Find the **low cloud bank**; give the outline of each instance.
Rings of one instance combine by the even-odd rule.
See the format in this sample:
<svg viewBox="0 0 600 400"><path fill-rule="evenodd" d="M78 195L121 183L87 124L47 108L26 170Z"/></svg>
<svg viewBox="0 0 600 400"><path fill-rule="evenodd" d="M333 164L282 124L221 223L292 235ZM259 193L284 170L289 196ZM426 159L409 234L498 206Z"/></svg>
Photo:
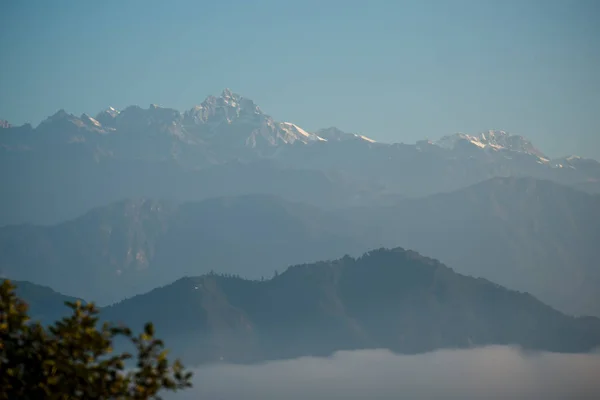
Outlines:
<svg viewBox="0 0 600 400"><path fill-rule="evenodd" d="M286 399L290 400L351 399L508 399L585 399L600 398L600 353L586 354L525 353L510 347L495 346L468 350L447 350L418 355L397 355L385 350L373 350L340 352L329 358L302 358L250 366L228 365L205 366L195 370L194 387L187 392L176 395L172 399L249 400Z"/></svg>

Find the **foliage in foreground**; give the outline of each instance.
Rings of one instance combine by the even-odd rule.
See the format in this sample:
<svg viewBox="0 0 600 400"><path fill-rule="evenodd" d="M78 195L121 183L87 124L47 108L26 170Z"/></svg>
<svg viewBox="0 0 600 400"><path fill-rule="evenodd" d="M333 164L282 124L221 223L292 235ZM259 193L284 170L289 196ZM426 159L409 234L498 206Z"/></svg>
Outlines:
<svg viewBox="0 0 600 400"><path fill-rule="evenodd" d="M191 373L186 371L179 361L169 362L162 340L155 339L153 324L147 323L142 334L133 335L129 328L105 323L98 329L98 308L93 304L83 305L79 302L66 303L72 310L72 314L47 327L31 321L28 315L28 306L15 295L15 285L6 280L0 286L0 400L17 399L125 399L158 399L159 392L165 390L175 391L190 387ZM126 370L125 361L134 357L128 353L112 353L113 340L118 337L124 337L132 342L136 349L137 367Z"/></svg>

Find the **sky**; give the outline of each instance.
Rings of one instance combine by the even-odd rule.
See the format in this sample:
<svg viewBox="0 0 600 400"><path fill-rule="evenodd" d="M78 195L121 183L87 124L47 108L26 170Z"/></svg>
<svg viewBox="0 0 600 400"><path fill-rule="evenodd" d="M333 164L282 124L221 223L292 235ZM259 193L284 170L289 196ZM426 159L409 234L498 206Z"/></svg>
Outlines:
<svg viewBox="0 0 600 400"><path fill-rule="evenodd" d="M5 0L0 2L0 118L17 125L28 121L35 125L59 109L93 115L109 106L120 108L135 104L145 107L152 103L183 110L202 102L208 94L218 94L226 87L253 100L278 121L291 121L309 131L334 125L346 131L361 133L380 141L412 143L423 138L435 139L456 132L475 133L494 128L525 136L550 156L573 154L600 159L600 2L593 0L388 0L357 1L351 0L279 0L145 1Z"/></svg>

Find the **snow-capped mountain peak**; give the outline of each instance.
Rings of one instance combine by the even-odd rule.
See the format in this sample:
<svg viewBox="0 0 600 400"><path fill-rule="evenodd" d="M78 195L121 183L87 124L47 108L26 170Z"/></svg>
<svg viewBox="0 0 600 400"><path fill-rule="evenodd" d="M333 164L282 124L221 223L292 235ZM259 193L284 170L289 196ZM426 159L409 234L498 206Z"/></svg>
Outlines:
<svg viewBox="0 0 600 400"><path fill-rule="evenodd" d="M456 150L461 145L468 143L479 148L495 151L505 150L529 154L533 155L547 161L547 157L533 145L530 141L519 135L514 135L505 131L497 130L489 130L475 135L471 135L463 133L457 133L453 135L445 136L433 143L440 147L452 150Z"/></svg>
<svg viewBox="0 0 600 400"><path fill-rule="evenodd" d="M235 148L243 147L255 149L260 153L264 152L269 153L275 147L287 144L323 141L319 136L309 132L290 122L277 122L270 116L266 114L250 99L235 93L229 89L225 89L219 97L209 95L202 103L183 113L183 124L184 128L205 143L217 144L221 146L229 146Z"/></svg>
<svg viewBox="0 0 600 400"><path fill-rule="evenodd" d="M114 118L115 117L120 113L120 111L116 109L111 106L110 106L105 110L102 112L105 113L108 115L109 115Z"/></svg>
<svg viewBox="0 0 600 400"><path fill-rule="evenodd" d="M283 122L279 124L279 127L289 134L294 137L298 140L303 142L314 141L328 141L313 133L308 132L296 125L292 123L288 122Z"/></svg>
<svg viewBox="0 0 600 400"><path fill-rule="evenodd" d="M253 101L249 99L234 93L229 89L224 89L220 97L208 96L202 103L183 113L184 121L186 125L194 125L210 123L217 123L225 122L230 123L234 120L240 118L260 118L262 116L267 117Z"/></svg>
<svg viewBox="0 0 600 400"><path fill-rule="evenodd" d="M113 127L115 124L116 119L120 113L120 111L112 107L108 107L107 109L100 112L96 115L95 119L99 122L104 126L109 127Z"/></svg>
<svg viewBox="0 0 600 400"><path fill-rule="evenodd" d="M376 141L368 137L359 134L353 133L348 133L341 130L335 127L328 127L320 130L316 132L317 135L326 140L331 141L361 140L370 143L376 143Z"/></svg>
<svg viewBox="0 0 600 400"><path fill-rule="evenodd" d="M226 88L222 91L221 96L224 99L234 99L240 96L236 96L229 88Z"/></svg>

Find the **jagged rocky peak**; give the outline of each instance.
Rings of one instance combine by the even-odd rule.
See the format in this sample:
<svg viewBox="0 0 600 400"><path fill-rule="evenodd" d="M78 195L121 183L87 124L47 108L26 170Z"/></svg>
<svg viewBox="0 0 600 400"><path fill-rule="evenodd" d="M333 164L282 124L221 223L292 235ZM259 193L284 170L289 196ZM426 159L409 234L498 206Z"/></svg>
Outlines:
<svg viewBox="0 0 600 400"><path fill-rule="evenodd" d="M522 136L511 134L505 131L499 130L488 130L488 131L473 135L462 133L457 133L453 135L444 136L439 140L433 143L441 147L453 150L464 143L469 143L482 149L501 150L506 150L530 154L544 159L548 158L540 151L527 139Z"/></svg>
<svg viewBox="0 0 600 400"><path fill-rule="evenodd" d="M222 92L221 97L225 99L235 98L237 97L229 88L225 88Z"/></svg>
<svg viewBox="0 0 600 400"><path fill-rule="evenodd" d="M68 132L73 132L73 129L78 130L83 130L104 133L105 131L101 123L87 114L83 113L80 117L66 112L63 108L56 112L56 113L42 121L38 126L39 129L53 133ZM73 140L78 141L82 138L79 137L75 138L70 138L69 143Z"/></svg>
<svg viewBox="0 0 600 400"><path fill-rule="evenodd" d="M112 118L116 118L119 115L120 111L111 106L108 107L108 108L100 112L98 115L106 115Z"/></svg>
<svg viewBox="0 0 600 400"><path fill-rule="evenodd" d="M120 122L142 120L145 114L145 110L140 107L136 105L130 105L124 109L117 115L116 120Z"/></svg>
<svg viewBox="0 0 600 400"><path fill-rule="evenodd" d="M120 113L121 112L112 107L108 107L107 109L100 112L96 115L95 119L99 122L104 126L114 127L116 118Z"/></svg>
<svg viewBox="0 0 600 400"><path fill-rule="evenodd" d="M64 109L60 109L54 114L47 118L47 120L56 120L68 118L72 117L76 117L74 115L67 113Z"/></svg>
<svg viewBox="0 0 600 400"><path fill-rule="evenodd" d="M220 98L213 98L217 100L217 102L234 108L258 108L253 101L233 92L228 88L227 88L222 91Z"/></svg>
<svg viewBox="0 0 600 400"><path fill-rule="evenodd" d="M209 96L200 104L183 113L184 119L184 123L188 125L197 124L203 124L209 122L231 122L235 119L242 117L249 117L254 118L263 117L268 118L255 103L253 100L246 98L226 88L224 89L219 97Z"/></svg>
<svg viewBox="0 0 600 400"><path fill-rule="evenodd" d="M41 122L39 126L44 127L54 126L55 124L59 124L72 123L78 125L83 125L83 122L76 116L72 114L67 113L64 109L61 109Z"/></svg>
<svg viewBox="0 0 600 400"><path fill-rule="evenodd" d="M148 113L154 122L159 122L170 123L179 120L181 117L181 113L177 110L156 105L157 104L151 104L148 109Z"/></svg>
<svg viewBox="0 0 600 400"><path fill-rule="evenodd" d="M176 118L181 114L177 110L169 108L162 107L155 104L150 104L148 108L146 109L140 107L135 105L129 106L119 113L118 116L120 118L129 117L151 118L154 116L167 116L172 118Z"/></svg>

